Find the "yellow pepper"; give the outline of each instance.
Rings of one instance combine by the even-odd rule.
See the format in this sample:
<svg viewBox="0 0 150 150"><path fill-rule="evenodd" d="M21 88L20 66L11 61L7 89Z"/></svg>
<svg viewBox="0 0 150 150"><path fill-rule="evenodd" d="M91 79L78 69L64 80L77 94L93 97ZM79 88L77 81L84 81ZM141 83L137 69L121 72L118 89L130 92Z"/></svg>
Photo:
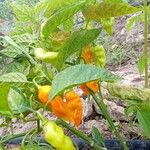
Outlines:
<svg viewBox="0 0 150 150"><path fill-rule="evenodd" d="M71 137L66 136L64 133L63 129L57 125L54 121L51 121L45 120L42 125L43 131L44 132L44 136L45 140L57 150L75 150L75 148L70 138Z"/></svg>

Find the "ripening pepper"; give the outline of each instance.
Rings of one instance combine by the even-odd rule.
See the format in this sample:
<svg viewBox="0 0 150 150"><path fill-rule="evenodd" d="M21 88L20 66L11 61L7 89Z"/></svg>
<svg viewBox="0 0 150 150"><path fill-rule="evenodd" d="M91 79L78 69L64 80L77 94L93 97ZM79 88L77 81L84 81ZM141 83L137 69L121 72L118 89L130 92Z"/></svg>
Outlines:
<svg viewBox="0 0 150 150"><path fill-rule="evenodd" d="M56 61L58 54L58 52L52 52L43 50L45 49L40 48L36 48L34 52L35 57L40 60L44 62L50 63L54 63Z"/></svg>
<svg viewBox="0 0 150 150"><path fill-rule="evenodd" d="M53 100L52 100L50 104L51 104L51 108L53 113L58 117L73 123L78 127L81 123L82 119L82 113L83 111L82 104L80 96L73 91L71 91L66 93L65 92L64 100L62 97L58 96Z"/></svg>
<svg viewBox="0 0 150 150"><path fill-rule="evenodd" d="M67 136L65 134L64 143L63 143L63 149L62 150L75 150L75 147L73 146L73 144L71 140L70 137ZM61 149L60 150L61 150Z"/></svg>
<svg viewBox="0 0 150 150"><path fill-rule="evenodd" d="M51 90L51 86L47 85L43 86L38 86L38 97L40 101L44 104L46 104L48 100L49 93Z"/></svg>
<svg viewBox="0 0 150 150"><path fill-rule="evenodd" d="M47 142L53 146L56 150L75 150L75 148L70 138L64 134L64 130L60 127L53 121L50 121L45 119L43 120L42 118L42 127L44 135L44 138L46 141Z"/></svg>
<svg viewBox="0 0 150 150"><path fill-rule="evenodd" d="M93 91L94 93L98 92L99 88L98 85L98 81L90 81L92 82L88 82L84 84L80 85L80 87L84 93L85 95L89 95L90 94L87 88L87 87Z"/></svg>
<svg viewBox="0 0 150 150"><path fill-rule="evenodd" d="M82 104L80 96L73 91L72 91L65 93L65 94L64 98L60 96L56 96L53 100L50 101L48 105L51 109L55 116L56 115L58 117L70 122L74 123L77 127L78 126L81 124L82 118L82 113L83 111ZM43 86L39 86L38 89L38 97L40 101L44 104L46 104L48 100L48 96L51 90L51 86L47 85Z"/></svg>
<svg viewBox="0 0 150 150"><path fill-rule="evenodd" d="M82 102L80 96L73 91L68 91L70 92L65 93L65 98L68 105L68 107L71 111L72 109L73 115L73 117L74 123L77 127L78 126L81 124L82 118L83 109Z"/></svg>
<svg viewBox="0 0 150 150"><path fill-rule="evenodd" d="M106 59L105 50L103 47L104 46L100 46L98 45L94 47L91 47L90 45L86 47L82 52L82 57L86 63L87 64L91 64L93 61L95 65L99 67L104 67L106 63Z"/></svg>
<svg viewBox="0 0 150 150"><path fill-rule="evenodd" d="M91 50L91 46L89 45L84 49L83 49L82 53L82 57L87 64L93 63L92 62L93 58L93 54Z"/></svg>

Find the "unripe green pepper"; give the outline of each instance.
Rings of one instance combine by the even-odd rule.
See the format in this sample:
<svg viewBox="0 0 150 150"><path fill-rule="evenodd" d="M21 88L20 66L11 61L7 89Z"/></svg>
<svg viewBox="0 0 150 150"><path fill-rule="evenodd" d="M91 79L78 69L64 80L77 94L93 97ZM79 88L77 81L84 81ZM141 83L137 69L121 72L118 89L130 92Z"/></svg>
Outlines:
<svg viewBox="0 0 150 150"><path fill-rule="evenodd" d="M74 147L72 142L70 138L69 137L65 135L64 141L62 149L59 150L75 150L75 147Z"/></svg>
<svg viewBox="0 0 150 150"><path fill-rule="evenodd" d="M100 67L104 67L106 63L106 59L105 50L103 47L104 46L100 46L98 45L94 47L93 46L92 50L94 58L94 62L96 66Z"/></svg>
<svg viewBox="0 0 150 150"><path fill-rule="evenodd" d="M58 55L58 52L52 52L48 51L48 52L41 48L36 48L34 52L35 57L40 60L44 62L51 63L53 63L56 59Z"/></svg>
<svg viewBox="0 0 150 150"><path fill-rule="evenodd" d="M64 143L65 137L63 129L55 124L55 122L51 121L47 121L43 126L44 137L47 142L57 149L63 150L62 147Z"/></svg>
<svg viewBox="0 0 150 150"><path fill-rule="evenodd" d="M42 127L44 135L45 140L57 150L75 150L75 148L70 138L71 137L69 137L64 134L64 130L60 127L53 121L50 121L45 118L38 112L35 113L37 113L39 117L42 122Z"/></svg>

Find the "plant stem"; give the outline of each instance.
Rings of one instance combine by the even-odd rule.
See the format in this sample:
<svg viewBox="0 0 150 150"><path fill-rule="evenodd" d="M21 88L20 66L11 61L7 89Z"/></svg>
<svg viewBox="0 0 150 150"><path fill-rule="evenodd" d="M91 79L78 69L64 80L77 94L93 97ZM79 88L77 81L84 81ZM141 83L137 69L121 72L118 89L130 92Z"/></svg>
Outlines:
<svg viewBox="0 0 150 150"><path fill-rule="evenodd" d="M100 89L99 94L100 99L99 100L95 94L94 94L92 90L89 89L90 93L98 106L101 111L108 122L112 131L116 137L120 140L121 143L124 148L124 150L128 150L128 148L125 141L120 134L116 128L107 110L105 103L104 104L102 94Z"/></svg>
<svg viewBox="0 0 150 150"><path fill-rule="evenodd" d="M84 133L69 125L65 122L62 120L60 119L55 121L57 122L55 123L59 124L68 129L73 133L84 140L89 144L96 150L108 150L105 148L101 147L95 143L94 142L93 140Z"/></svg>
<svg viewBox="0 0 150 150"><path fill-rule="evenodd" d="M6 136L3 138L4 137L1 138L0 136L0 144L7 143L7 141L9 141L13 139L14 139L25 136L28 132L23 133L17 134ZM32 133L37 130L35 129L37 128L33 129L29 132ZM40 130L39 133L41 130L40 128Z"/></svg>
<svg viewBox="0 0 150 150"><path fill-rule="evenodd" d="M41 131L40 130L40 121L41 120L37 119L37 132Z"/></svg>
<svg viewBox="0 0 150 150"><path fill-rule="evenodd" d="M148 88L148 15L147 4L147 0L144 0L144 50L145 64L145 88Z"/></svg>
<svg viewBox="0 0 150 150"><path fill-rule="evenodd" d="M15 135L8 136L3 139L1 139L0 144L5 143L8 141L9 141L13 139L21 137L26 135L28 133L23 133L19 134L13 134Z"/></svg>
<svg viewBox="0 0 150 150"><path fill-rule="evenodd" d="M11 119L10 122L10 129L12 136L14 134L13 129L13 124Z"/></svg>

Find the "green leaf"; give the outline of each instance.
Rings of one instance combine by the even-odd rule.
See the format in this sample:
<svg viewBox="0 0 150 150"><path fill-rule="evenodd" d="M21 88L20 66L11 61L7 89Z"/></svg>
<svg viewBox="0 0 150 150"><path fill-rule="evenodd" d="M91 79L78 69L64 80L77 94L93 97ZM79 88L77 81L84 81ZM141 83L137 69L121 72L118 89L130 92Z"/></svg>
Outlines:
<svg viewBox="0 0 150 150"><path fill-rule="evenodd" d="M17 50L19 51L17 52L21 52L18 50L20 49L19 45L14 42L13 39L8 36L3 36L5 37L0 37L7 42L10 46L12 46Z"/></svg>
<svg viewBox="0 0 150 150"><path fill-rule="evenodd" d="M99 36L100 30L96 29L91 29L93 30L81 30L74 32L66 42L63 47L64 48L60 49L58 56L57 63L57 68L60 70L62 67L66 59L71 55L76 52L80 50L87 45L92 42Z"/></svg>
<svg viewBox="0 0 150 150"><path fill-rule="evenodd" d="M34 9L36 13L41 13L42 11L45 17L49 17L55 12L64 7L72 4L76 2L79 2L79 0L41 0L41 1L37 3Z"/></svg>
<svg viewBox="0 0 150 150"><path fill-rule="evenodd" d="M129 31L132 29L133 25L134 25L138 22L143 22L144 18L143 12L142 14L139 14L128 19L127 22L126 27L128 30Z"/></svg>
<svg viewBox="0 0 150 150"><path fill-rule="evenodd" d="M116 3L120 3L127 2L127 0L104 0L104 2Z"/></svg>
<svg viewBox="0 0 150 150"><path fill-rule="evenodd" d="M138 63L138 68L140 75L144 73L146 61L146 57L143 55L142 55L139 60Z"/></svg>
<svg viewBox="0 0 150 150"><path fill-rule="evenodd" d="M15 72L14 73L10 73L4 74L0 76L0 82L1 82L4 83L2 82L11 83L28 83L28 82L25 75L21 73Z"/></svg>
<svg viewBox="0 0 150 150"><path fill-rule="evenodd" d="M76 2L78 3L83 0L47 0L49 1L44 0L46 1L46 7L47 9L45 11L44 16L49 17L55 12L60 10L62 8L70 5Z"/></svg>
<svg viewBox="0 0 150 150"><path fill-rule="evenodd" d="M101 23L105 31L110 35L114 34L113 33L113 30L115 22L115 20L112 16L112 18L103 18L101 19Z"/></svg>
<svg viewBox="0 0 150 150"><path fill-rule="evenodd" d="M104 140L102 135L96 127L93 127L92 130L92 135L93 139L95 142L96 143L100 146L106 147L105 146Z"/></svg>
<svg viewBox="0 0 150 150"><path fill-rule="evenodd" d="M10 115L11 114L8 102L8 95L10 88L10 86L6 84L0 84L0 95L1 93L0 100L0 114L5 115Z"/></svg>
<svg viewBox="0 0 150 150"><path fill-rule="evenodd" d="M74 24L74 22L73 18L68 19L66 22L64 22L63 26L64 30L69 31L71 32Z"/></svg>
<svg viewBox="0 0 150 150"><path fill-rule="evenodd" d="M17 2L15 2L11 3L11 5L12 9L15 14L17 19L20 21L29 21L33 19L34 14L34 10L32 8L25 4L21 5L22 4L17 4Z"/></svg>
<svg viewBox="0 0 150 150"><path fill-rule="evenodd" d="M125 3L107 3L103 2L99 4L91 5L87 6L83 11L83 13L84 17L88 20L98 20L102 18L108 18L113 17L122 16L135 13L143 10L141 8L137 8L129 5Z"/></svg>
<svg viewBox="0 0 150 150"><path fill-rule="evenodd" d="M4 144L3 146L0 142L0 150L4 150Z"/></svg>
<svg viewBox="0 0 150 150"><path fill-rule="evenodd" d="M138 101L142 102L143 101L150 101L150 89L139 88L127 86L125 86L117 84L113 84L109 83L108 85L107 83L107 89L110 95L114 96L115 97L119 98L123 100L129 100L137 102Z"/></svg>
<svg viewBox="0 0 150 150"><path fill-rule="evenodd" d="M146 101L144 102L140 103L142 102L136 104L136 108L137 106L139 110L140 109L142 111L146 112L150 112L150 101Z"/></svg>
<svg viewBox="0 0 150 150"><path fill-rule="evenodd" d="M29 26L28 22L26 23L22 22L18 22L20 23L16 22L18 23L16 24L14 29L13 30L12 32L11 30L11 36L15 36L18 35L16 36L22 35L28 33L32 34L33 30L32 31L32 26Z"/></svg>
<svg viewBox="0 0 150 150"><path fill-rule="evenodd" d="M9 106L13 113L16 114L22 113L28 110L29 106L30 106L29 103L29 102L24 95L20 90L16 88L11 88L13 89L10 89L8 97Z"/></svg>
<svg viewBox="0 0 150 150"><path fill-rule="evenodd" d="M51 4L52 0L51 1L47 0L41 0L37 3L36 4L34 8L34 12L37 14L39 14L43 12L46 12L47 8L47 5L48 7L50 2ZM57 4L57 3L58 2L54 3ZM49 13L51 14L50 11Z"/></svg>
<svg viewBox="0 0 150 150"><path fill-rule="evenodd" d="M143 130L145 137L146 135L149 139L150 137L150 112L147 112L139 110L137 113L137 116L139 123Z"/></svg>
<svg viewBox="0 0 150 150"><path fill-rule="evenodd" d="M52 99L56 96L60 94L65 90L72 87L77 86L83 83L90 82L88 81L100 80L101 82L104 81L108 82L112 82L116 81L120 79L119 77L113 74L107 70L103 68L96 67L91 65L79 64L81 65L77 65L69 67L63 71L57 74L54 78L52 82L52 90L50 95L50 99Z"/></svg>
<svg viewBox="0 0 150 150"><path fill-rule="evenodd" d="M22 53L20 52L16 49L12 47L8 47L0 51L0 54L4 55L11 58L14 58L18 55Z"/></svg>
<svg viewBox="0 0 150 150"><path fill-rule="evenodd" d="M12 62L9 64L7 64L3 71L5 73L9 73L14 72L23 73L24 75L28 75L29 74L30 66L28 62L26 61L18 62L14 61L16 62Z"/></svg>
<svg viewBox="0 0 150 150"><path fill-rule="evenodd" d="M35 61L34 60L26 50L27 49L23 46L19 46L12 38L8 36L5 36L1 38L6 41L9 45L13 47L17 50L18 50L19 54L21 52L26 55L26 56L30 61L31 63L35 65Z"/></svg>
<svg viewBox="0 0 150 150"><path fill-rule="evenodd" d="M81 2L75 3L71 5L67 6L59 11L55 13L46 21L42 24L41 32L41 36L44 37L48 37L50 34L51 33L56 30L59 25L63 23L70 18L76 13L84 6L85 2L83 1Z"/></svg>
<svg viewBox="0 0 150 150"><path fill-rule="evenodd" d="M134 114L132 113L137 112L137 106L135 104L131 104L125 108L124 112L126 117L130 117L129 116L131 113Z"/></svg>

